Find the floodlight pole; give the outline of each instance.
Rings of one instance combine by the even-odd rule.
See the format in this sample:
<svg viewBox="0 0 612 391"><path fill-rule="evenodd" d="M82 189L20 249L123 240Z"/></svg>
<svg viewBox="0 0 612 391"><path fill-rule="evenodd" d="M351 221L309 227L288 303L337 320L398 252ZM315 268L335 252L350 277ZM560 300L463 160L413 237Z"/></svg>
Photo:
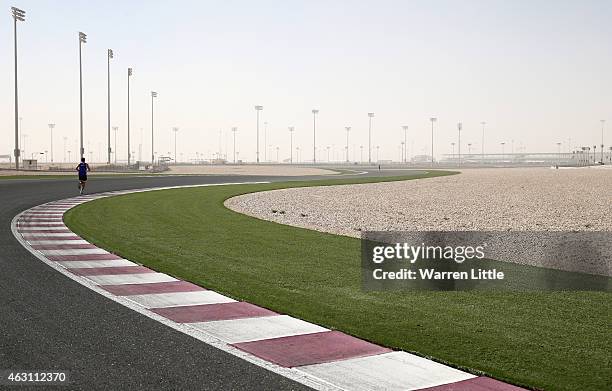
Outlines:
<svg viewBox="0 0 612 391"><path fill-rule="evenodd" d="M294 127L289 127L290 137L290 162L292 165L293 161L293 133L295 129Z"/></svg>
<svg viewBox="0 0 612 391"><path fill-rule="evenodd" d="M111 163L111 111L110 84L110 59L112 59L114 55L112 49L108 49L107 52L107 164L110 165Z"/></svg>
<svg viewBox="0 0 612 391"><path fill-rule="evenodd" d="M403 160L405 164L407 161L407 136L408 126L404 125L406 126L402 126L402 128L404 131L404 143Z"/></svg>
<svg viewBox="0 0 612 391"><path fill-rule="evenodd" d="M256 128L257 132L256 143L257 144L256 149L256 161L258 164L260 160L259 157L259 143L260 145L259 138L259 113L262 109L263 111L263 106L259 105L256 105L255 108L257 116Z"/></svg>
<svg viewBox="0 0 612 391"><path fill-rule="evenodd" d="M460 121L457 125L458 131L458 163L460 166L461 162L461 136L462 124Z"/></svg>
<svg viewBox="0 0 612 391"><path fill-rule="evenodd" d="M131 161L130 136L130 125L131 127L130 120L130 80L133 72L132 68L128 68L127 81L127 164L128 168L129 168Z"/></svg>
<svg viewBox="0 0 612 391"><path fill-rule="evenodd" d="M155 165L154 142L154 100L157 96L157 92L153 91L151 91L151 149L152 165Z"/></svg>
<svg viewBox="0 0 612 391"><path fill-rule="evenodd" d="M434 164L434 124L437 120L437 118L436 117L432 117L430 118L431 124L431 161L432 167Z"/></svg>
<svg viewBox="0 0 612 391"><path fill-rule="evenodd" d="M316 164L316 115L317 115L319 111L318 109L314 109L312 110L313 118L313 164Z"/></svg>
<svg viewBox="0 0 612 391"><path fill-rule="evenodd" d="M601 119L603 120L600 120L602 124L601 135L601 162L603 165L604 159L604 129L606 120L605 119Z"/></svg>
<svg viewBox="0 0 612 391"><path fill-rule="evenodd" d="M79 81L80 103L80 157L83 158L85 154L84 148L83 137L83 106L82 69L82 44L88 42L86 41L87 37L85 33L79 32Z"/></svg>
<svg viewBox="0 0 612 391"><path fill-rule="evenodd" d="M114 162L116 165L117 161L117 136L118 126L117 128L116 126L112 128L114 132Z"/></svg>
<svg viewBox="0 0 612 391"><path fill-rule="evenodd" d="M345 128L347 134L346 137L346 162L349 163L349 133L351 129L352 128L349 126L345 127Z"/></svg>
<svg viewBox="0 0 612 391"><path fill-rule="evenodd" d="M51 163L55 162L54 161L53 154L53 129L55 126L55 124L51 123L49 123L48 126L50 130L50 147Z"/></svg>
<svg viewBox="0 0 612 391"><path fill-rule="evenodd" d="M264 123L264 144L266 147L264 150L264 162L267 162L267 126L268 124L266 120Z"/></svg>
<svg viewBox="0 0 612 391"><path fill-rule="evenodd" d="M18 76L17 53L17 21L25 21L25 11L22 10L15 7L11 7L12 14L14 21L14 84L15 86L14 91L15 95L14 99L15 117L14 119L15 123L15 146L14 150L15 162L15 167L18 171L19 167L19 159L20 155L19 142L19 125L18 102Z"/></svg>
<svg viewBox="0 0 612 391"><path fill-rule="evenodd" d="M173 127L174 137L175 161L175 165L176 165L178 161L177 150L177 134L179 130L179 128L177 127Z"/></svg>
<svg viewBox="0 0 612 391"><path fill-rule="evenodd" d="M372 164L371 163L371 138L372 122L372 118L373 118L375 114L373 112L369 112L371 113L368 113L369 120L368 135L368 163Z"/></svg>
<svg viewBox="0 0 612 391"><path fill-rule="evenodd" d="M238 129L237 127L232 127L233 137L233 161L235 165L236 163L236 133Z"/></svg>
<svg viewBox="0 0 612 391"><path fill-rule="evenodd" d="M484 161L484 155L485 151L484 148L485 132L485 128L486 122L482 121L481 123L482 127L482 136L481 155L481 161Z"/></svg>

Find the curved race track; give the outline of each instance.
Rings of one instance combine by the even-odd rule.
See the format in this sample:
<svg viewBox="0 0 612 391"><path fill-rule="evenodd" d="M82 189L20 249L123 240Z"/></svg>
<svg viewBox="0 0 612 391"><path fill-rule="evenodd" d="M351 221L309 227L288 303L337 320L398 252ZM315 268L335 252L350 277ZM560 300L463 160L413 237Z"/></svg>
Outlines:
<svg viewBox="0 0 612 391"><path fill-rule="evenodd" d="M71 372L71 389L275 389L292 390L306 387L208 345L137 313L92 291L45 265L20 245L11 233L11 219L24 210L39 204L76 195L76 181L72 178L43 180L38 179L0 180L0 269L0 306L2 313L0 320L0 369L23 370L67 370ZM115 190L210 183L323 179L318 177L190 176L93 178L88 185L88 193ZM373 172L365 175L378 176L381 172ZM400 175L406 172L394 171L392 175Z"/></svg>

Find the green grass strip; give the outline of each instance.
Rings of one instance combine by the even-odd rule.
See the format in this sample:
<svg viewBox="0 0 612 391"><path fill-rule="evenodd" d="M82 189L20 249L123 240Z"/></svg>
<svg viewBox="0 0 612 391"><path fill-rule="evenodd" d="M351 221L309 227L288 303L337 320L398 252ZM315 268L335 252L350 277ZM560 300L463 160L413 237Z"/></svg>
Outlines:
<svg viewBox="0 0 612 391"><path fill-rule="evenodd" d="M393 348L412 352L464 369L514 383L549 390L596 390L611 389L612 295L599 292L364 292L361 288L360 259L360 240L288 226L249 217L229 210L222 205L227 198L245 193L292 187L374 182L422 178L422 176L406 177L330 179L320 181L220 186L158 191L106 198L87 203L70 210L65 216L66 224L85 239L124 257L157 270L220 292L239 300L244 300ZM450 174L446 172L431 172L428 177Z"/></svg>

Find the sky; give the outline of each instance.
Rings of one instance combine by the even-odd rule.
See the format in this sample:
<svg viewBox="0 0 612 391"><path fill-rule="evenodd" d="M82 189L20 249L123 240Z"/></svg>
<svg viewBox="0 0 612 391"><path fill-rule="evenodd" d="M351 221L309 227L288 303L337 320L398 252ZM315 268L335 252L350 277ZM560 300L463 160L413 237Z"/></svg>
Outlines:
<svg viewBox="0 0 612 391"><path fill-rule="evenodd" d="M332 160L345 160L346 126L350 126L349 159L360 160L360 145L368 155L368 112L374 112L372 131L372 159L398 160L406 124L408 156L431 153L431 117L438 117L434 130L434 152L437 157L452 152L451 142L457 143L457 122L462 122L462 150L481 151L482 121L486 121L484 152L499 153L505 141L505 151L553 152L561 141L563 149L601 143L601 119L607 119L604 144L612 146L612 1L525 0L501 1L497 0L363 1L355 0L261 1L47 1L1 0L5 14L0 27L0 154L12 154L14 139L13 21L9 9L13 5L26 11L26 21L18 24L19 106L26 157L50 149L49 123L55 123L53 138L55 161L62 161L68 149L75 160L79 131L78 30L89 35L82 51L83 69L84 143L87 157L104 160L107 136L107 48L116 53L111 62L111 124L117 127L117 160L127 159L127 67L135 69L131 82L131 140L136 159L148 160L151 155L151 90L159 92L155 104L154 136L157 153L174 155L173 127L178 127L177 150L186 161L201 153L208 158L219 151L232 161L233 143L231 128L237 126L236 143L239 159L254 161L256 156L256 105L264 106L260 119L260 158L274 160L290 158L290 126L295 127L293 146L301 149L301 160L313 160L313 109L317 109L317 161L327 161L327 146Z"/></svg>

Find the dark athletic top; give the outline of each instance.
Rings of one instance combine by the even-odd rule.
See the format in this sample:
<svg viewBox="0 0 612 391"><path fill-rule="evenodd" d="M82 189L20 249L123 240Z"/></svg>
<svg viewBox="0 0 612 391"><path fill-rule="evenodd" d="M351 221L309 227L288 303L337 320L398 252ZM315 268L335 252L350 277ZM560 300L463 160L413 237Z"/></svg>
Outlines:
<svg viewBox="0 0 612 391"><path fill-rule="evenodd" d="M89 171L89 167L87 163L79 163L79 164L77 167L79 178L86 178L87 176L87 171Z"/></svg>

